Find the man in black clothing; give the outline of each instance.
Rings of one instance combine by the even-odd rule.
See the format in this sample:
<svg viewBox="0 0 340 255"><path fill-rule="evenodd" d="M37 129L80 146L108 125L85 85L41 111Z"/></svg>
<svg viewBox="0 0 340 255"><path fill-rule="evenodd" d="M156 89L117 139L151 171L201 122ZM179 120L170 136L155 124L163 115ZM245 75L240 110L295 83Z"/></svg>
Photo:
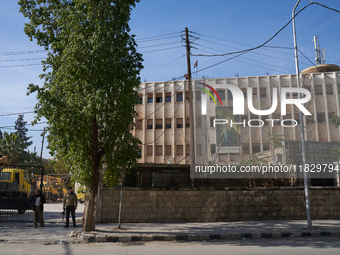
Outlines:
<svg viewBox="0 0 340 255"><path fill-rule="evenodd" d="M38 188L35 192L35 196L34 194L30 199L30 205L32 206L34 217L34 228L36 228L37 227L38 219L41 227L44 227L43 210L43 205L46 201L45 202L45 197Z"/></svg>

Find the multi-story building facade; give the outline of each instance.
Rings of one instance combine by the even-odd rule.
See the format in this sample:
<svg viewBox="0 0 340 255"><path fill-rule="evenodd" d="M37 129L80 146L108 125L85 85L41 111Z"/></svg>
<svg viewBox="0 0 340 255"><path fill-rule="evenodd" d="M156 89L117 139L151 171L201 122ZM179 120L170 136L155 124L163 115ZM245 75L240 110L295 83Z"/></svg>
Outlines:
<svg viewBox="0 0 340 255"><path fill-rule="evenodd" d="M300 127L299 110L294 104L286 106L286 115L281 115L280 102L275 111L265 116L258 116L249 111L245 99L244 115L239 116L238 123L238 139L240 150L229 153L221 150L216 137L216 127L215 123L216 113L215 103L211 96L208 100L206 115L202 115L202 99L205 92L199 88L203 82L213 87L218 87L217 92L222 102L222 106L240 107L233 104L233 94L228 89L223 89L223 85L233 85L242 90L245 98L250 95L245 92L250 88L252 92L252 103L255 109L264 110L271 108L273 101L273 88L277 88L279 103L281 97L280 92L282 88L297 88L297 82L296 75L277 75L273 76L241 77L208 79L197 79L192 81L194 93L193 97L194 109L195 143L196 162L221 162L235 164L240 162L253 154L273 150L274 137L286 140L300 140ZM136 106L138 116L135 121L136 126L132 133L142 141L140 163L150 162L155 163L168 163L188 164L190 160L190 130L191 126L189 112L189 93L187 81L169 81L165 82L149 82L140 84L139 95L142 103ZM333 71L321 73L308 73L302 74L300 85L311 92L311 99L303 105L312 115L303 117L305 125L305 141L338 141L340 137L340 130L329 122L332 115L340 116L340 104L339 100L340 86L340 71L336 65L337 71ZM297 93L288 93L287 98L298 98Z"/></svg>

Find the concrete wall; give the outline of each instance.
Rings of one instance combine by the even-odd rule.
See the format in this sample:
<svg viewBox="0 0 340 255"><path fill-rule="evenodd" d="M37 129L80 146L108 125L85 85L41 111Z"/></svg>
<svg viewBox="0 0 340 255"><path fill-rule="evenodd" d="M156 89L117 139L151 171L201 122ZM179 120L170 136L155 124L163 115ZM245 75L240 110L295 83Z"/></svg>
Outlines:
<svg viewBox="0 0 340 255"><path fill-rule="evenodd" d="M123 193L122 216L122 222L202 222L225 221L253 220L300 219L306 219L306 209L304 199L304 189L301 187L286 187L282 188L260 188L244 189L232 188L221 190L193 190L189 189L177 190L166 190L156 189L148 190L125 188ZM325 188L311 187L310 191L311 211L312 219L325 219L338 218L340 215L340 188L336 187ZM104 189L102 193L102 214L100 218L102 222L117 222L118 217L119 195L119 189Z"/></svg>

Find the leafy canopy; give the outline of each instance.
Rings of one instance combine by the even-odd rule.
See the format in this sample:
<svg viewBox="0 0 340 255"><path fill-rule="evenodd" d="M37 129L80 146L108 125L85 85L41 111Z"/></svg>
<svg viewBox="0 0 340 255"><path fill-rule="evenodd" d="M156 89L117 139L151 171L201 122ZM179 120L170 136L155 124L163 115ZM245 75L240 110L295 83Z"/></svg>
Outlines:
<svg viewBox="0 0 340 255"><path fill-rule="evenodd" d="M138 100L136 89L140 82L139 73L142 67L142 56L136 50L136 44L133 37L129 33L130 29L128 25L131 10L139 0L20 0L20 10L29 21L24 30L31 40L35 40L49 52L47 58L43 61L44 71L40 78L44 79L44 86L30 84L28 88L28 94L37 93L37 102L35 109L37 114L35 122L39 121L43 116L48 120L47 136L51 153L64 161L77 180L84 184L88 184L95 173L93 168L105 160L107 179L111 180L119 168L135 164L137 156L139 141L131 135L129 126L136 114L134 107Z"/></svg>

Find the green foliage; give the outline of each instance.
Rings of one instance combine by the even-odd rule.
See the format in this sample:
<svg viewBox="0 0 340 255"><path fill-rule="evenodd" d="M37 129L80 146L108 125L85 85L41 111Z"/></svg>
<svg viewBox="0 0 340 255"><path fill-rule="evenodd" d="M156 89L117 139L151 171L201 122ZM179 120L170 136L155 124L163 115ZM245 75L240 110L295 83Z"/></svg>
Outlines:
<svg viewBox="0 0 340 255"><path fill-rule="evenodd" d="M330 123L332 123L337 129L339 127L340 123L340 117L333 114L331 118L330 119Z"/></svg>
<svg viewBox="0 0 340 255"><path fill-rule="evenodd" d="M7 156L8 158L8 163L11 164L17 164L24 161L26 157L27 153L26 151L25 153L25 145L23 139L21 139L16 135L14 133L10 133L4 132L3 137L0 141L0 155Z"/></svg>
<svg viewBox="0 0 340 255"><path fill-rule="evenodd" d="M26 149L31 145L34 143L32 141L28 141L33 137L27 137L27 133L28 129L26 127L27 122L25 121L24 120L24 115L18 115L18 118L16 122L15 123L15 128L16 132L15 133L18 137L18 138L23 140L26 148L24 149Z"/></svg>
<svg viewBox="0 0 340 255"><path fill-rule="evenodd" d="M36 116L35 123L43 117L49 122L47 127L49 146L52 154L63 160L68 171L72 172L74 178L82 184L88 185L96 175L98 167L104 164L106 171L105 175L108 182L113 182L119 169L133 165L136 161L139 141L130 134L129 127L136 114L134 107L138 100L137 89L140 83L139 73L142 67L142 56L136 50L136 44L133 37L129 35L130 29L128 25L131 10L139 0L104 0L100 1L84 0L63 1L59 0L19 0L20 10L29 21L24 30L28 36L49 51L47 59L43 62L44 72L40 77L44 79L44 83L42 87L32 84L28 85L28 94L37 93Z"/></svg>
<svg viewBox="0 0 340 255"><path fill-rule="evenodd" d="M281 148L282 146L282 141L284 141L284 137L283 135L275 134L268 134L273 147L276 148Z"/></svg>

